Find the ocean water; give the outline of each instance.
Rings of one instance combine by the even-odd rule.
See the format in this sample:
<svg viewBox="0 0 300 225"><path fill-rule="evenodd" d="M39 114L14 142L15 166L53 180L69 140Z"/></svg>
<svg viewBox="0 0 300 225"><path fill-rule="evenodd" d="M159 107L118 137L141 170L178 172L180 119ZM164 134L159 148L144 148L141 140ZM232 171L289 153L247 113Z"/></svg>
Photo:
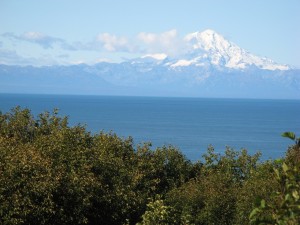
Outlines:
<svg viewBox="0 0 300 225"><path fill-rule="evenodd" d="M123 137L132 136L135 144L151 142L154 148L160 146L170 144L180 149L187 157L193 161L200 159L210 144L214 147L216 151L222 153L228 145L237 150L245 148L252 154L258 151L262 151L262 159L283 157L288 146L294 144L291 140L281 137L281 132L292 131L300 136L300 100L267 100L245 99L218 99L196 98L140 97L85 96L47 95L0 94L0 109L3 113L18 105L29 108L34 115L47 111L51 111L55 108L59 108L59 115L69 116L70 125L85 124L88 130L94 133L101 131L108 132L112 131Z"/></svg>

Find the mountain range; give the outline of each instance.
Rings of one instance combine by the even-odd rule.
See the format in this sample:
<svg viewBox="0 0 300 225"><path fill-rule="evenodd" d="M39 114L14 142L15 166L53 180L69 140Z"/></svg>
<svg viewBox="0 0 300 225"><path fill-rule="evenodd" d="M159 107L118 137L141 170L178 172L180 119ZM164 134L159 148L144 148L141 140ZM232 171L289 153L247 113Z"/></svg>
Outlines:
<svg viewBox="0 0 300 225"><path fill-rule="evenodd" d="M252 54L230 41L226 40L223 36L212 30L192 33L185 36L184 40L186 44L184 54L177 56L169 56L164 53L150 54L137 58L118 63L103 62L92 65L83 64L75 65L60 65L37 67L32 66L0 65L0 92L7 93L67 94L114 95L158 96L203 97L246 98L259 98L300 99L300 69L295 69L288 65L276 63L270 59Z"/></svg>

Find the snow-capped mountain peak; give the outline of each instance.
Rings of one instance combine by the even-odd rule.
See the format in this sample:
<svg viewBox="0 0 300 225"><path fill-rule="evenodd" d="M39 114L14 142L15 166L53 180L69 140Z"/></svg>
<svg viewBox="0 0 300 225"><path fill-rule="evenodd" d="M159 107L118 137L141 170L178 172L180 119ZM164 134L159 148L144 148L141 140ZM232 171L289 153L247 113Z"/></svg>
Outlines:
<svg viewBox="0 0 300 225"><path fill-rule="evenodd" d="M193 47L193 49L202 49L206 51L217 51L224 52L224 54L229 47L230 49L231 44L229 41L225 40L225 38L216 32L212 30L209 29L202 32L196 32L186 35L185 39L186 41L191 43Z"/></svg>
<svg viewBox="0 0 300 225"><path fill-rule="evenodd" d="M208 29L202 32L197 32L191 33L185 36L184 40L191 49L187 55L183 58L178 59L175 63L171 64L171 67L185 66L196 65L205 65L209 64L220 68L223 67L234 69L245 69L249 67L253 66L257 67L261 69L272 70L287 70L290 68L286 65L283 65L276 63L268 58L256 56L239 47L239 46L234 43L227 40L221 35L210 29ZM190 63L181 63L187 61Z"/></svg>

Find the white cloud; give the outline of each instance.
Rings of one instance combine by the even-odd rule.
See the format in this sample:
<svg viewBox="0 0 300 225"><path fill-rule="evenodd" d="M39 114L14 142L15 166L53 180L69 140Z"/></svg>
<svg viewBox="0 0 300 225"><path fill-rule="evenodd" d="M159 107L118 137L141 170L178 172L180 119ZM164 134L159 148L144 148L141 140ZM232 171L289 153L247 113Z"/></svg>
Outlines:
<svg viewBox="0 0 300 225"><path fill-rule="evenodd" d="M121 36L113 35L115 34L105 33L99 34L96 39L96 43L92 44L95 46L100 42L103 49L110 52L126 52L140 54L151 54L164 53L172 56L177 55L181 53L184 47L184 41L178 37L177 30L173 29L162 33L152 33L142 32L138 34L132 38ZM98 47L99 50L99 44Z"/></svg>
<svg viewBox="0 0 300 225"><path fill-rule="evenodd" d="M158 39L158 35L153 33L148 33L143 32L139 33L137 37L146 44L151 44L155 43Z"/></svg>
<svg viewBox="0 0 300 225"><path fill-rule="evenodd" d="M157 44L157 42L159 42L163 44L167 44L171 42L177 38L177 32L174 28L173 30L167 31L160 34L150 33L143 32L139 33L137 37L142 41L147 44L153 44L153 43Z"/></svg>
<svg viewBox="0 0 300 225"><path fill-rule="evenodd" d="M101 42L103 44L103 48L108 51L113 52L123 51L127 52L128 51L132 51L132 49L127 38L125 37L118 37L115 35L114 35L107 33L102 33L104 34L99 34L97 38L97 41Z"/></svg>
<svg viewBox="0 0 300 225"><path fill-rule="evenodd" d="M25 40L38 41L44 40L48 38L47 36L41 33L37 32L27 32L22 35L22 36Z"/></svg>
<svg viewBox="0 0 300 225"><path fill-rule="evenodd" d="M103 51L110 52L125 52L139 54L149 54L164 53L170 55L177 55L183 51L184 47L184 43L183 39L179 38L176 28L162 33L152 33L142 32L131 38L123 36L118 36L114 34L106 33L102 33L97 36L94 40L85 43L81 42L69 43L61 38L51 36L41 33L42 32L30 31L19 35L12 33L8 33L2 34L2 38L3 37L13 40L17 40L31 43L36 44L46 49L60 48L64 50L71 51L95 51L99 52Z"/></svg>
<svg viewBox="0 0 300 225"><path fill-rule="evenodd" d="M0 47L12 50L16 50L19 53L13 52L6 52L2 51L2 58L0 54L2 62L10 61L11 62L15 60L21 64L26 64L35 61L39 59L44 61L39 64L49 64L57 60L63 64L69 62L70 60L75 61L80 58L85 58L90 62L97 62L97 58L111 58L118 61L123 61L125 56L128 59L139 57L144 55L158 58L162 58L167 56L174 57L186 52L187 46L183 39L179 37L177 30L174 29L160 33L142 32L130 37L126 36L121 36L109 33L101 33L89 42L83 42L79 41L70 43L61 38L52 36L39 32L31 31L20 34L10 33L5 33L0 35ZM28 54L28 50L33 48L32 44L43 48L35 48ZM50 56L48 62L46 55ZM5 61L5 55L7 58Z"/></svg>
<svg viewBox="0 0 300 225"><path fill-rule="evenodd" d="M152 33L142 32L137 35L137 39L143 43L144 50L148 53L157 53L162 52L172 56L176 55L181 54L184 47L184 43L182 39L178 37L177 30L173 29L162 33Z"/></svg>

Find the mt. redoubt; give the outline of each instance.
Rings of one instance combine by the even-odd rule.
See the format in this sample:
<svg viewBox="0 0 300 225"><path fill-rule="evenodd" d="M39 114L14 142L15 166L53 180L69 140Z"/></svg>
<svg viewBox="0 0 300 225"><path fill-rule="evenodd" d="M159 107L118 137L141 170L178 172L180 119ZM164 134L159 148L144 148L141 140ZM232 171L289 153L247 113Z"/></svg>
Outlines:
<svg viewBox="0 0 300 225"><path fill-rule="evenodd" d="M0 65L0 92L5 93L84 94L119 95L160 96L205 97L250 98L281 98L300 99L300 70L292 68L286 65L276 63L270 59L253 55L212 30L207 30L202 32L197 32L186 35L184 39L184 54L174 57L169 56L165 53L149 54L139 58L133 59L120 63L110 63L104 62L93 65L79 64L81 65L39 67L25 66L27 67Z"/></svg>
<svg viewBox="0 0 300 225"><path fill-rule="evenodd" d="M280 65L267 58L261 58L251 54L246 51L235 44L224 39L224 37L215 32L211 30L207 30L203 32L197 32L186 35L185 40L191 46L191 50L188 55L186 55L187 60L181 60L171 66L184 66L193 64L197 66L213 65L215 66L236 69L243 69L248 68L251 66L255 66L261 69L274 70L287 70L290 68L285 65Z"/></svg>

